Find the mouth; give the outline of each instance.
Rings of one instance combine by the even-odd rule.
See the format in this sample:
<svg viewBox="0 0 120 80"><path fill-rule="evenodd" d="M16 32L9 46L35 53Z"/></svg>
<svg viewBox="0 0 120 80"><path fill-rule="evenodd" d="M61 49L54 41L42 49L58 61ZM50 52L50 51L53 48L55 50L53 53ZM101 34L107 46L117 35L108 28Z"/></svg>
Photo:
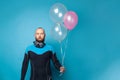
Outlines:
<svg viewBox="0 0 120 80"><path fill-rule="evenodd" d="M44 39L40 37L36 38L37 41L43 41Z"/></svg>
<svg viewBox="0 0 120 80"><path fill-rule="evenodd" d="M38 40L43 40L40 38L38 38Z"/></svg>
<svg viewBox="0 0 120 80"><path fill-rule="evenodd" d="M41 37L38 37L38 39L41 39Z"/></svg>

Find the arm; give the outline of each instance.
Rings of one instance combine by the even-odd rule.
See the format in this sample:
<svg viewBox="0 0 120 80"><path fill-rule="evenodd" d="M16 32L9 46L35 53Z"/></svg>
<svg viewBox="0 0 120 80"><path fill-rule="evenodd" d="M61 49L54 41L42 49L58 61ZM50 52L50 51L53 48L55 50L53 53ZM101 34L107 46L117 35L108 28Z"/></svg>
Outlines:
<svg viewBox="0 0 120 80"><path fill-rule="evenodd" d="M52 57L51 57L55 67L56 67L56 69L60 71L60 67L62 66L56 56L56 53L52 54Z"/></svg>
<svg viewBox="0 0 120 80"><path fill-rule="evenodd" d="M62 66L57 58L56 54L53 48L54 47L51 47L52 55L52 57L51 57L54 64L57 70L59 70L62 74L65 70L66 69Z"/></svg>
<svg viewBox="0 0 120 80"><path fill-rule="evenodd" d="M24 80L25 78L25 77L27 70L29 61L29 57L27 53L26 55L25 53L24 58L22 65L21 76L21 80Z"/></svg>

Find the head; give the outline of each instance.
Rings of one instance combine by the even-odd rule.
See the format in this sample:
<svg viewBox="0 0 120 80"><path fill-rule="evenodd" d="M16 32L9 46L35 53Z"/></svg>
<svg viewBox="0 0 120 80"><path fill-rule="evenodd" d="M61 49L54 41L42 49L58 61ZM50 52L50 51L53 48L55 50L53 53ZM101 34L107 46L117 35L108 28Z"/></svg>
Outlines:
<svg viewBox="0 0 120 80"><path fill-rule="evenodd" d="M42 27L38 27L35 32L35 36L34 34L36 41L40 42L44 42L45 36L45 31Z"/></svg>

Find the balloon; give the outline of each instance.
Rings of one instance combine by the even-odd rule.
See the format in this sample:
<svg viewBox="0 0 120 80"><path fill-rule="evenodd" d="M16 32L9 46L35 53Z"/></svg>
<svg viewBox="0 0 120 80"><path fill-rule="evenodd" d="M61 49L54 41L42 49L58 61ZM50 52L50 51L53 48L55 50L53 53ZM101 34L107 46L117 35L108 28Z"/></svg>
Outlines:
<svg viewBox="0 0 120 80"><path fill-rule="evenodd" d="M55 25L51 30L51 34L53 38L60 42L65 39L65 38L67 35L67 30L63 24L57 23Z"/></svg>
<svg viewBox="0 0 120 80"><path fill-rule="evenodd" d="M75 27L78 22L78 17L76 13L72 11L70 11L66 13L64 17L64 24L67 29L71 30Z"/></svg>
<svg viewBox="0 0 120 80"><path fill-rule="evenodd" d="M63 18L65 14L67 11L66 7L62 4L61 3L57 3L53 5L50 10L50 16L51 18L55 23L58 22L60 23L63 22Z"/></svg>

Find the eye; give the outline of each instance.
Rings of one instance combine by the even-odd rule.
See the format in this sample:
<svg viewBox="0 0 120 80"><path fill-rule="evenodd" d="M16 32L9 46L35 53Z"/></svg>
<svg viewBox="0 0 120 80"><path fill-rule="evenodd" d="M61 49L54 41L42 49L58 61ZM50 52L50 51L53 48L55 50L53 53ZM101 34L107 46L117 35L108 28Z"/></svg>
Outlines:
<svg viewBox="0 0 120 80"><path fill-rule="evenodd" d="M44 35L44 33L41 33L41 35Z"/></svg>

